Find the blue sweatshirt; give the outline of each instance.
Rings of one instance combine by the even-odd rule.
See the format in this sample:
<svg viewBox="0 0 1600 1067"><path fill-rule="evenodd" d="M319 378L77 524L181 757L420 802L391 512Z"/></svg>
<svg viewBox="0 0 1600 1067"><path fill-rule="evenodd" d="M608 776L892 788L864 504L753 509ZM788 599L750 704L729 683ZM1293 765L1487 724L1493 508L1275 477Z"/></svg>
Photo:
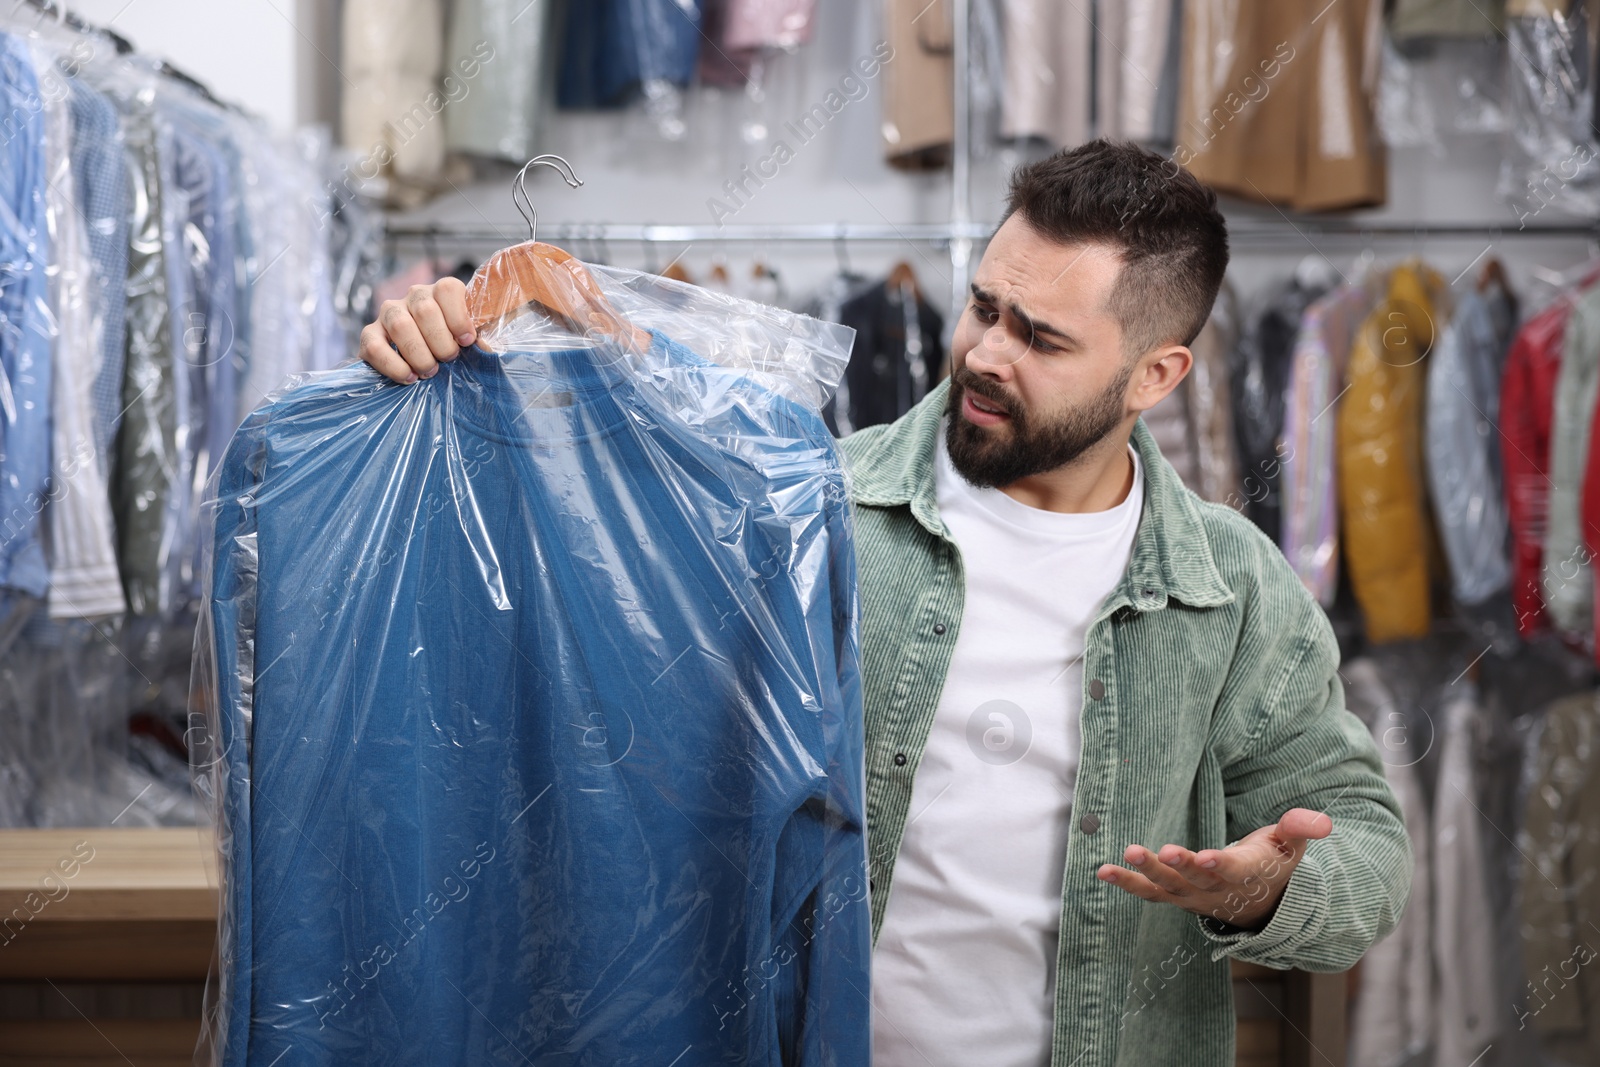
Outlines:
<svg viewBox="0 0 1600 1067"><path fill-rule="evenodd" d="M853 546L841 462L819 416L658 336L642 366L597 350L488 354L470 348L427 382L395 387L363 366L323 374L252 413L232 442L221 468L209 619L217 658L227 879L221 1038L227 1065L307 1064L852 1065L867 1063L869 926Z"/></svg>

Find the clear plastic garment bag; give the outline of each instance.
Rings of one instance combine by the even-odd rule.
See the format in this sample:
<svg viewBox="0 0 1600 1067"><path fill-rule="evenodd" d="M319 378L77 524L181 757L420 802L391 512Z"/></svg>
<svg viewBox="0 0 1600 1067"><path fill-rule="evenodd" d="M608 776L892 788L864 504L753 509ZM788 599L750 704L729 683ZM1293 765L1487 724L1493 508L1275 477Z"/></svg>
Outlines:
<svg viewBox="0 0 1600 1067"><path fill-rule="evenodd" d="M203 1048L214 1063L559 1064L859 1064L867 1061L869 924L854 558L844 470L819 411L840 377L852 343L846 328L632 271L589 265L532 241L496 255L470 283L481 339L429 379L402 387L359 365L302 377L255 409L231 444L214 485L209 599L197 640L196 696L209 712L202 785L216 807L224 881L221 952Z"/></svg>

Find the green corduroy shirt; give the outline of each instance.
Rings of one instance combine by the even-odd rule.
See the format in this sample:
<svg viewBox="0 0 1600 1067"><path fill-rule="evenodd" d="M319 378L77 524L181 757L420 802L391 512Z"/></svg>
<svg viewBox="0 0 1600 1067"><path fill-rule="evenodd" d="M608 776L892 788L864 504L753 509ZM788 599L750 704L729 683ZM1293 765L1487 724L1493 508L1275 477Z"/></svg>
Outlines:
<svg viewBox="0 0 1600 1067"><path fill-rule="evenodd" d="M1183 485L1140 419L1130 438L1146 471L1143 509L1126 573L1090 622L1084 658L1080 759L1069 825L1056 973L1052 1067L1181 1064L1191 1067L1233 1067L1234 1013L1228 956L1282 969L1345 970L1396 924L1409 895L1411 858L1398 806L1370 732L1344 705L1336 641L1326 617L1271 541L1237 511L1203 501ZM881 928L919 761L930 731L963 617L963 562L938 513L933 458L948 391L947 381L897 423L865 429L844 439L858 553L873 937ZM1128 844L1222 848L1298 806L1328 813L1335 829L1327 839L1311 842L1269 923L1257 933L1239 930L1171 906L1147 903L1094 877L1102 863L1119 863ZM996 810L991 832L1004 835L1006 812ZM973 1011L991 991L974 989Z"/></svg>

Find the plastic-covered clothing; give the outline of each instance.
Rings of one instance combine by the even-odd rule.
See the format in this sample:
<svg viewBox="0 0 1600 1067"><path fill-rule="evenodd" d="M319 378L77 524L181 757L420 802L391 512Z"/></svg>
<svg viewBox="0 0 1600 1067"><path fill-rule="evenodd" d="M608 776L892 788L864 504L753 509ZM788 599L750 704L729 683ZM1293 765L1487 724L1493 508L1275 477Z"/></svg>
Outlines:
<svg viewBox="0 0 1600 1067"><path fill-rule="evenodd" d="M155 115L137 106L125 115L124 130L134 187L126 296L127 367L123 388L124 415L118 441L118 474L112 486L119 547L119 566L130 612L136 615L158 615L171 604L170 574L166 565L177 551L178 518L172 494L180 471L178 381L169 295L168 247L162 239L165 189L158 157L158 135Z"/></svg>
<svg viewBox="0 0 1600 1067"><path fill-rule="evenodd" d="M1161 94L1174 65L1169 62L1168 49L1173 21L1179 17L1177 0L1126 0L1122 3L1101 5L1095 27L1097 43L1096 130L1098 136L1147 142L1167 139L1171 132L1158 126ZM1070 10L1077 5L1058 5ZM1058 62L1056 69L1059 74L1063 64Z"/></svg>
<svg viewBox="0 0 1600 1067"><path fill-rule="evenodd" d="M1171 393L1141 415L1163 456L1172 466L1179 479L1187 486L1194 488L1196 460L1187 392L1180 383Z"/></svg>
<svg viewBox="0 0 1600 1067"><path fill-rule="evenodd" d="M848 402L848 424L855 429L893 421L911 409L935 385L942 356L943 317L912 285L898 286L884 281L842 303L839 321L855 331L855 343L845 375L847 390L841 390L841 397Z"/></svg>
<svg viewBox="0 0 1600 1067"><path fill-rule="evenodd" d="M1553 627L1566 633L1585 634L1592 628L1594 592L1591 563L1582 527L1581 496L1586 464L1590 451L1591 422L1600 387L1600 289L1589 289L1574 299L1563 336L1561 360L1555 383L1550 437L1548 509L1544 540L1543 599Z"/></svg>
<svg viewBox="0 0 1600 1067"><path fill-rule="evenodd" d="M1380 58L1381 4L1376 0L1327 5L1318 0L1281 0L1271 3L1239 4L1229 0L1188 0L1184 5L1185 39L1175 160L1218 189L1245 198L1314 211L1383 204L1386 196L1385 150L1377 135L1374 107Z"/></svg>
<svg viewBox="0 0 1600 1067"><path fill-rule="evenodd" d="M1434 540L1425 492L1421 416L1427 356L1434 346L1440 299L1448 293L1444 281L1425 266L1402 266L1392 271L1387 294L1357 331L1347 368L1348 390L1338 408L1338 482L1345 557L1355 596L1362 609L1366 635L1373 643L1426 635L1430 624L1431 553Z"/></svg>
<svg viewBox="0 0 1600 1067"><path fill-rule="evenodd" d="M1507 92L1508 136L1504 139L1497 195L1506 201L1520 224L1526 224L1549 208L1561 215L1592 215L1600 210L1600 144L1596 144L1592 37L1585 41L1585 21L1596 18L1592 6L1584 5L1587 16L1567 10L1575 4L1553 0L1510 0L1504 34L1511 66Z"/></svg>
<svg viewBox="0 0 1600 1067"><path fill-rule="evenodd" d="M1545 1054L1573 1064L1600 1062L1600 983L1592 978L1600 946L1595 930L1600 916L1600 808L1600 710L1595 692L1586 692L1559 699L1545 711L1534 750L1521 835L1521 920L1523 965L1526 982L1521 1003L1514 1008L1518 1024L1535 1030Z"/></svg>
<svg viewBox="0 0 1600 1067"><path fill-rule="evenodd" d="M11 117L10 132L0 150L0 281L0 403L0 599L0 619L9 614L8 591L42 598L47 588L47 572L40 525L50 470L51 324L48 313L46 268L50 254L50 236L46 220L44 120L39 104L39 85L26 44L14 35L0 33L0 98Z"/></svg>
<svg viewBox="0 0 1600 1067"><path fill-rule="evenodd" d="M791 49L809 41L813 30L816 0L731 0L725 6L722 39L726 46L738 50L765 48Z"/></svg>
<svg viewBox="0 0 1600 1067"><path fill-rule="evenodd" d="M440 91L444 20L439 0L345 0L342 15L341 73L345 82L341 100L341 130L344 143L383 172L408 181L431 181L444 163L445 133L438 114L446 108L446 99Z"/></svg>
<svg viewBox="0 0 1600 1067"><path fill-rule="evenodd" d="M1280 485L1282 500L1280 547L1301 580L1324 608L1333 605L1337 590L1339 552L1336 466L1337 422L1331 408L1340 399L1351 342L1372 301L1364 286L1344 285L1312 304L1305 313L1296 342L1286 395L1283 434L1284 451Z"/></svg>
<svg viewBox="0 0 1600 1067"><path fill-rule="evenodd" d="M125 323L129 217L129 181L123 137L115 107L100 93L76 79L72 80L72 168L94 268L90 280L96 331L101 340L102 353L93 387L96 448L102 456L109 456L122 415L122 387L125 359Z"/></svg>
<svg viewBox="0 0 1600 1067"><path fill-rule="evenodd" d="M886 0L884 7L885 38L889 49L883 56L883 114L882 133L886 160L892 165L910 170L937 168L948 165L954 130L954 106L953 17L949 0Z"/></svg>
<svg viewBox="0 0 1600 1067"><path fill-rule="evenodd" d="M1442 739L1433 815L1435 877L1432 916L1438 992L1438 1034L1435 1050L1435 1063L1471 1063L1481 1057L1488 1045L1497 1041L1502 1027L1502 1007L1495 988L1494 924L1488 892L1484 820L1479 804L1478 747L1485 725L1475 686L1468 682L1445 703L1438 730Z"/></svg>
<svg viewBox="0 0 1600 1067"><path fill-rule="evenodd" d="M1223 503L1235 498L1241 486L1231 399L1228 387L1229 361L1240 337L1240 312L1232 286L1224 281L1206 324L1190 347L1194 357L1193 367L1183 383L1187 391L1191 430L1195 440L1195 480L1189 484L1202 499Z"/></svg>
<svg viewBox="0 0 1600 1067"><path fill-rule="evenodd" d="M215 650L219 751L214 780L224 819L223 1011L210 1032L226 1064L269 1064L292 1045L303 1062L482 1063L509 1055L581 1065L658 1063L861 1064L867 1058L869 921L854 558L842 465L816 408L843 368L848 331L633 272L587 267L631 327L652 329L644 349L584 338L535 313L481 332L482 342L417 386L399 387L360 365L311 376L248 417L221 468L206 650Z"/></svg>
<svg viewBox="0 0 1600 1067"><path fill-rule="evenodd" d="M1367 725L1384 758L1384 773L1399 803L1411 851L1411 893L1409 903L1392 933L1374 944L1362 958L1360 990L1352 1007L1348 1063L1372 1067L1400 1067L1425 1050L1435 1034L1435 997L1432 943L1433 844L1428 803L1416 765L1415 752L1406 748L1407 731L1396 728L1404 718L1379 666L1369 657L1359 657L1341 667L1349 708Z"/></svg>
<svg viewBox="0 0 1600 1067"><path fill-rule="evenodd" d="M695 70L700 44L701 0L591 0L566 6L560 68L557 79L557 104L564 109L623 107L641 90L648 99L672 86L687 86Z"/></svg>
<svg viewBox="0 0 1600 1067"><path fill-rule="evenodd" d="M1556 383L1561 362L1564 334L1572 305L1563 298L1529 319L1517 334L1507 359L1501 387L1500 432L1508 518L1512 537L1512 602L1520 635L1530 636L1546 624L1542 573L1546 566L1545 539L1550 493L1549 463Z"/></svg>
<svg viewBox="0 0 1600 1067"><path fill-rule="evenodd" d="M544 90L548 25L552 4L547 0L457 0L453 5L445 57L446 140L447 148L521 163L535 154L540 95Z"/></svg>
<svg viewBox="0 0 1600 1067"><path fill-rule="evenodd" d="M1204 499L1220 503L1237 503L1241 489L1227 383L1230 359L1237 343L1237 305L1230 286L1224 285L1201 332L1190 346L1195 360L1190 372L1169 395L1142 416L1165 457L1184 484Z"/></svg>
<svg viewBox="0 0 1600 1067"><path fill-rule="evenodd" d="M1272 294L1232 352L1233 370L1229 377L1246 514L1275 541L1279 539L1281 520L1280 474L1283 457L1279 445L1285 417L1285 395L1295 347L1305 310L1326 291L1319 286L1305 283L1298 275Z"/></svg>
<svg viewBox="0 0 1600 1067"><path fill-rule="evenodd" d="M1005 55L1001 118L1001 134L1009 138L1038 137L1058 147L1071 147L1090 139L1093 94L1092 73L1093 25L1088 5L1062 4L1047 0L1002 0L1005 41Z"/></svg>
<svg viewBox="0 0 1600 1067"><path fill-rule="evenodd" d="M1505 587L1510 579L1507 526L1498 436L1499 405L1503 363L1515 327L1513 306L1505 290L1497 286L1488 293L1467 292L1440 336L1438 347L1428 360L1426 408L1426 458L1431 497L1456 599L1466 605L1478 604Z"/></svg>
<svg viewBox="0 0 1600 1067"><path fill-rule="evenodd" d="M35 55L36 67L55 81L42 96L45 123L46 205L53 262L46 289L56 325L51 351L51 494L44 515L50 581L48 607L51 618L83 618L119 614L126 609L119 573L103 454L95 446L93 395L102 348L96 329L91 296L91 258L71 163L72 133L71 93L47 51Z"/></svg>

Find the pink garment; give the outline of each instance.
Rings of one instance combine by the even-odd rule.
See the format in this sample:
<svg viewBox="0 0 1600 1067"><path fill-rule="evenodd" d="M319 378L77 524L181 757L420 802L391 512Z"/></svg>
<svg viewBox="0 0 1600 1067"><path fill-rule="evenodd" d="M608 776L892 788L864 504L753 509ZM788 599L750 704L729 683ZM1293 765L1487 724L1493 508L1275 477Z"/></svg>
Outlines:
<svg viewBox="0 0 1600 1067"><path fill-rule="evenodd" d="M815 0L727 0L722 38L724 47L731 49L746 49L767 47L790 48L807 43L811 38Z"/></svg>
<svg viewBox="0 0 1600 1067"><path fill-rule="evenodd" d="M374 308L391 299L403 299L413 285L424 285L431 284L448 272L434 260L425 258L398 272L384 279L375 285L372 297Z"/></svg>

